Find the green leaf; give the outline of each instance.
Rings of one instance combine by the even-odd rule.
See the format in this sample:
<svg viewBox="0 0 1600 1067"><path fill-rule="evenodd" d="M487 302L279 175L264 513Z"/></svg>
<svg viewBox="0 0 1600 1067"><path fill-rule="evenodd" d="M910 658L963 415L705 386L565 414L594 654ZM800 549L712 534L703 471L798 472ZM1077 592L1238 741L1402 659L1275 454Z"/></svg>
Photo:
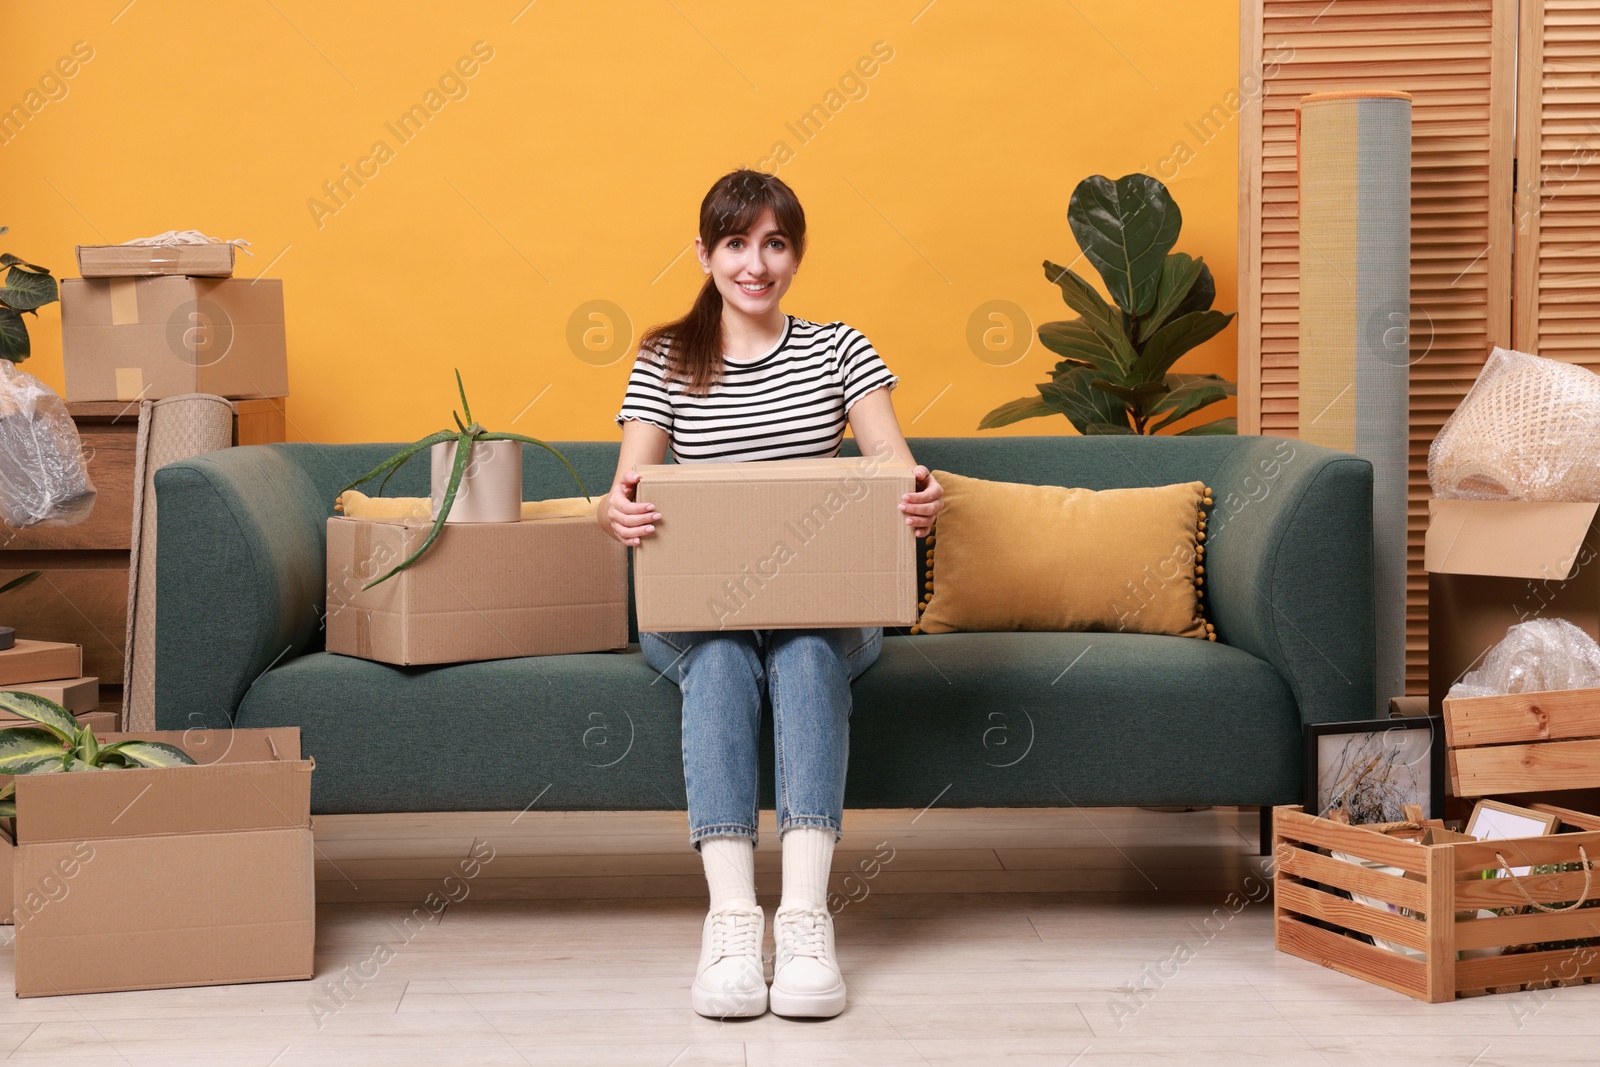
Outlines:
<svg viewBox="0 0 1600 1067"><path fill-rule="evenodd" d="M1066 268L1060 267L1046 260L1043 265L1047 279L1061 289L1065 302L1082 316L1082 322L1098 334L1111 349L1122 367L1131 366L1138 357L1127 335L1121 314L1110 305L1083 279Z"/></svg>
<svg viewBox="0 0 1600 1067"><path fill-rule="evenodd" d="M7 273L5 286L0 287L0 303L19 311L32 310L58 300L56 280L48 274L34 273L17 266L11 266Z"/></svg>
<svg viewBox="0 0 1600 1067"><path fill-rule="evenodd" d="M431 546L442 530L457 494L471 453L472 439L468 433L463 432L457 435L457 443L449 481L440 506L429 533L421 545L411 555L382 576L363 586L363 590L370 589L392 577L412 564Z"/></svg>
<svg viewBox="0 0 1600 1067"><path fill-rule="evenodd" d="M180 748L167 743L139 740L129 740L111 744L101 750L102 755L111 754L136 766L153 768L196 765L196 761Z"/></svg>
<svg viewBox="0 0 1600 1067"><path fill-rule="evenodd" d="M42 571L36 570L23 574L0 586L0 594L21 587L38 578L42 575Z"/></svg>
<svg viewBox="0 0 1600 1067"><path fill-rule="evenodd" d="M1101 378L1097 378L1090 381L1093 387L1121 399L1127 407L1142 410L1145 402L1165 394L1169 388L1165 383L1147 382L1129 387Z"/></svg>
<svg viewBox="0 0 1600 1067"><path fill-rule="evenodd" d="M35 765L46 762L59 764L65 750L62 740L51 730L29 727L0 730L0 774L37 773L41 768Z"/></svg>
<svg viewBox="0 0 1600 1067"><path fill-rule="evenodd" d="M418 452L435 444L455 440L459 436L457 431L441 430L407 446L386 459L370 471L343 487L340 492L355 488L383 474L391 473L400 467Z"/></svg>
<svg viewBox="0 0 1600 1067"><path fill-rule="evenodd" d="M78 732L74 745L77 757L92 766L98 766L100 751L100 746L92 727L84 726Z"/></svg>
<svg viewBox="0 0 1600 1067"><path fill-rule="evenodd" d="M0 707L13 715L39 723L55 735L57 748L73 743L79 728L76 719L61 705L34 694L15 691L0 691Z"/></svg>
<svg viewBox="0 0 1600 1067"><path fill-rule="evenodd" d="M1114 181L1098 174L1082 180L1073 192L1068 207L1068 222L1084 253L1100 273L1113 299L1127 313L1141 317L1154 305L1165 258L1174 245L1182 225L1181 213L1162 182L1148 175L1135 172Z"/></svg>
<svg viewBox="0 0 1600 1067"><path fill-rule="evenodd" d="M1099 423L1089 423L1082 432L1085 436L1106 435L1136 435L1136 431L1132 427L1125 424Z"/></svg>
<svg viewBox="0 0 1600 1067"><path fill-rule="evenodd" d="M1213 374L1169 374L1166 379L1171 389L1150 412L1152 416L1167 413L1165 419L1150 428L1149 433L1156 433L1194 412L1238 393L1236 384Z"/></svg>
<svg viewBox="0 0 1600 1067"><path fill-rule="evenodd" d="M1055 415L1060 414L1059 410L1044 402L1040 396L1022 398L1002 405L984 416L978 425L979 430L994 428L1011 424L1029 418Z"/></svg>
<svg viewBox="0 0 1600 1067"><path fill-rule="evenodd" d="M1193 348L1215 336L1230 323L1236 314L1213 311L1199 311L1179 316L1160 329L1145 343L1132 372L1134 377L1141 381L1162 381L1175 362Z"/></svg>
<svg viewBox="0 0 1600 1067"><path fill-rule="evenodd" d="M1062 356L1071 364L1093 367L1105 373L1120 376L1126 372L1126 366L1120 363L1113 347L1081 319L1041 324L1038 330L1040 341L1050 350Z"/></svg>
<svg viewBox="0 0 1600 1067"><path fill-rule="evenodd" d="M577 471L561 452L545 442L528 436L509 432L479 432L477 440L488 441L510 440L533 445L544 449L559 459L568 470L582 495L589 499L587 492Z"/></svg>
<svg viewBox="0 0 1600 1067"><path fill-rule="evenodd" d="M26 360L32 352L28 334L20 313L8 307L0 306L0 357L19 363Z"/></svg>
<svg viewBox="0 0 1600 1067"><path fill-rule="evenodd" d="M1209 280L1210 275L1202 259L1194 259L1183 253L1171 253L1164 260L1156 300L1150 312L1139 323L1139 341L1144 341L1159 329L1188 299L1193 288L1203 275ZM1204 305L1207 309L1210 304L1209 298ZM1214 284L1211 295L1214 299Z"/></svg>
<svg viewBox="0 0 1600 1067"><path fill-rule="evenodd" d="M463 412L467 423L472 423L472 417L470 413L470 408L464 390L464 386L458 369L455 369L455 375L458 386L458 390L461 400Z"/></svg>
<svg viewBox="0 0 1600 1067"><path fill-rule="evenodd" d="M1094 424L1126 425L1128 421L1124 403L1119 399L1095 388L1092 383L1097 374L1088 368L1072 367L1038 388L1044 402L1066 416L1080 433L1088 433L1087 427Z"/></svg>
<svg viewBox="0 0 1600 1067"><path fill-rule="evenodd" d="M31 272L47 274L51 272L48 268L29 263L11 254L0 254L0 267L18 266ZM6 232L5 228L0 228L0 236Z"/></svg>
<svg viewBox="0 0 1600 1067"><path fill-rule="evenodd" d="M1176 436L1194 436L1227 435L1237 434L1237 417L1227 417L1199 425L1179 432Z"/></svg>
<svg viewBox="0 0 1600 1067"><path fill-rule="evenodd" d="M0 799L0 818L14 818L16 815L16 807L14 798L8 798L6 799Z"/></svg>

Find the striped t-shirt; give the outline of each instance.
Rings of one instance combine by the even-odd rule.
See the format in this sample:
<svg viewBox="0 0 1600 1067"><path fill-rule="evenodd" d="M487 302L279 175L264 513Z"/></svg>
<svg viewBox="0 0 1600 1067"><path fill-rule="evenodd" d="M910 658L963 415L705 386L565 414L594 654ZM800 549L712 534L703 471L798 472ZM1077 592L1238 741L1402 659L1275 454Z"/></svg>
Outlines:
<svg viewBox="0 0 1600 1067"><path fill-rule="evenodd" d="M785 332L775 348L754 361L724 360L722 374L704 397L690 395L683 380L666 381L664 354L640 349L617 422L638 418L665 429L678 462L762 460L837 456L852 404L880 386L894 387L898 381L862 333L840 321L820 324L787 314Z"/></svg>

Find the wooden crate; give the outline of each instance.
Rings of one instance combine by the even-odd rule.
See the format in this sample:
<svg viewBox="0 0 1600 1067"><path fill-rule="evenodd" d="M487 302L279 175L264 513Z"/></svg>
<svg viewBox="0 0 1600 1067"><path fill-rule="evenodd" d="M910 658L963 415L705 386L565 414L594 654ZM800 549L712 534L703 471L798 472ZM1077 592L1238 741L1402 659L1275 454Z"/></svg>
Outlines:
<svg viewBox="0 0 1600 1067"><path fill-rule="evenodd" d="M1514 875L1513 869L1600 862L1600 817L1538 802L1527 805L1556 815L1579 832L1501 841L1433 841L1425 828L1387 832L1330 821L1291 805L1274 809L1275 942L1279 950L1431 1003L1477 994L1580 983L1600 976L1600 870ZM1451 788L1459 797L1600 787L1600 689L1444 701ZM1563 942L1579 943L1527 952L1529 946Z"/></svg>

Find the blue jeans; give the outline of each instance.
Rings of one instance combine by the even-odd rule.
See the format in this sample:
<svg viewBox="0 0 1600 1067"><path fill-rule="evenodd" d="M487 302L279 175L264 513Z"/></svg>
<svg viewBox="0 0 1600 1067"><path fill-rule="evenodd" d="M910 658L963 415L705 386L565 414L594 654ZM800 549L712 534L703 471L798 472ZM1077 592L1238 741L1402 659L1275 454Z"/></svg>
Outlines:
<svg viewBox="0 0 1600 1067"><path fill-rule="evenodd" d="M682 696L683 757L692 848L706 837L732 834L758 842L758 749L763 690L768 694L773 713L778 835L795 825L833 829L836 843L841 836L851 702L850 683L878 658L884 633L881 627L640 633L640 646L650 666L679 685Z"/></svg>

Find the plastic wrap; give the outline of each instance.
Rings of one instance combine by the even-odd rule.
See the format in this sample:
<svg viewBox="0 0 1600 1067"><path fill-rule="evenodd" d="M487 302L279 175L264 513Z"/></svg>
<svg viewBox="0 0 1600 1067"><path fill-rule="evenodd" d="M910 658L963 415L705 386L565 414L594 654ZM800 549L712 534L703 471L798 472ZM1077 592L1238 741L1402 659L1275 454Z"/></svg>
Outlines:
<svg viewBox="0 0 1600 1067"><path fill-rule="evenodd" d="M1580 366L1495 347L1471 390L1437 435L1429 450L1428 473L1434 497L1489 500L1600 501L1600 375Z"/></svg>
<svg viewBox="0 0 1600 1067"><path fill-rule="evenodd" d="M0 519L15 529L36 525L67 526L82 522L92 511L96 492L88 473L76 426L60 397L36 378L18 369L10 360L0 359Z"/></svg>
<svg viewBox="0 0 1600 1067"><path fill-rule="evenodd" d="M1479 668L1468 673L1447 693L1450 698L1460 698L1600 687L1600 645L1585 631L1564 618L1538 619L1512 626L1505 637L1488 652Z"/></svg>

